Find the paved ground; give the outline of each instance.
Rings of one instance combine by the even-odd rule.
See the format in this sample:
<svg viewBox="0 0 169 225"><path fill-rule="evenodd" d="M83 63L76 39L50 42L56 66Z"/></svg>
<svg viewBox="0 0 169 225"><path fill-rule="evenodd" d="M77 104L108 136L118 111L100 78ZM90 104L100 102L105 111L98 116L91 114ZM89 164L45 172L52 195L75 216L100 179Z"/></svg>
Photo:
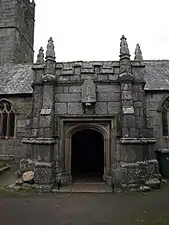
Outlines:
<svg viewBox="0 0 169 225"><path fill-rule="evenodd" d="M93 193L89 194L68 194L64 193L54 194L37 194L29 193L25 194L17 193L11 193L0 191L0 225L73 225L124 225L133 224L134 221L149 221L169 212L169 186L167 183L162 189L144 194L138 193L118 196L112 193L96 194ZM6 176L0 179L0 184L13 179L14 178L9 178L9 172Z"/></svg>
<svg viewBox="0 0 169 225"><path fill-rule="evenodd" d="M0 192L0 224L5 225L75 225L112 224L118 225L129 224L134 221L149 220L169 212L169 188L167 187L162 188L164 189L144 194L133 194L122 196L118 196L114 194L38 194L31 194L9 193Z"/></svg>

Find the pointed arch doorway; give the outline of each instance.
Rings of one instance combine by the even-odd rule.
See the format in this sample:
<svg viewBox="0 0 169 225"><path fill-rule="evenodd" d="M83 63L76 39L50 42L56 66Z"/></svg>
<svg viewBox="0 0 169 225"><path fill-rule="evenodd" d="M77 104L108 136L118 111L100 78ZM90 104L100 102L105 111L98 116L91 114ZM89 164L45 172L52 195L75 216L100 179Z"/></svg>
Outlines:
<svg viewBox="0 0 169 225"><path fill-rule="evenodd" d="M72 136L71 145L71 173L73 181L101 181L104 173L104 140L103 136L100 132L93 129L84 129L76 131Z"/></svg>

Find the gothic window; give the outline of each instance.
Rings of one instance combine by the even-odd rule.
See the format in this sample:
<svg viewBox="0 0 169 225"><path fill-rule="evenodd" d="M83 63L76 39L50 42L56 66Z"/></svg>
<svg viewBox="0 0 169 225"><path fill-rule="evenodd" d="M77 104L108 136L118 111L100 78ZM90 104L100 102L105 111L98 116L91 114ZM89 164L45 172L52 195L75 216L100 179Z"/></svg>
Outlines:
<svg viewBox="0 0 169 225"><path fill-rule="evenodd" d="M0 136L3 137L14 137L15 133L15 118L16 116L15 111L11 103L6 100L1 100L0 103Z"/></svg>
<svg viewBox="0 0 169 225"><path fill-rule="evenodd" d="M169 134L169 129L168 131L169 125L169 97L167 97L164 102L163 104L162 115L162 120L163 132L163 136L168 136Z"/></svg>

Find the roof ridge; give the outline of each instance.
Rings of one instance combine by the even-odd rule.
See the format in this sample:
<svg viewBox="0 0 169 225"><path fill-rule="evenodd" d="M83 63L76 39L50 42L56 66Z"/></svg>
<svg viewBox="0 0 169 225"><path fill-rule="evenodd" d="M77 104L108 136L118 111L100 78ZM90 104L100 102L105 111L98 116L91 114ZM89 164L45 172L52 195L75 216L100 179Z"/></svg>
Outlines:
<svg viewBox="0 0 169 225"><path fill-rule="evenodd" d="M161 62L165 61L169 62L169 59L157 59L155 60L144 60L144 62Z"/></svg>
<svg viewBox="0 0 169 225"><path fill-rule="evenodd" d="M101 62L105 63L106 62L119 62L119 60L92 60L94 61L88 60L90 61L84 60L85 61L81 60L76 60L78 61L58 61L55 63L59 63L57 64L62 63L94 63Z"/></svg>

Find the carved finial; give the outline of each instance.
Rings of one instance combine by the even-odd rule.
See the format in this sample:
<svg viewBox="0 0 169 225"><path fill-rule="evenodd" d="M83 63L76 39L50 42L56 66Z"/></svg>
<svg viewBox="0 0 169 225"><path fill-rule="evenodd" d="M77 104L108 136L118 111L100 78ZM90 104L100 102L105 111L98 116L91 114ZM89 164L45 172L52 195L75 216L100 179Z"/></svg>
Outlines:
<svg viewBox="0 0 169 225"><path fill-rule="evenodd" d="M54 58L55 60L55 53L54 46L53 42L54 42L52 38L51 36L50 38L47 45L46 58L50 57L48 58Z"/></svg>
<svg viewBox="0 0 169 225"><path fill-rule="evenodd" d="M41 64L39 65L44 64L44 52L43 54L44 51L42 47L39 49L39 52L37 56L37 59L36 64Z"/></svg>
<svg viewBox="0 0 169 225"><path fill-rule="evenodd" d="M127 42L126 40L127 40L123 34L122 36L120 46L120 56L127 55L131 56L130 55L130 54Z"/></svg>
<svg viewBox="0 0 169 225"><path fill-rule="evenodd" d="M137 43L135 51L135 55L134 60L137 61L143 61L142 51L141 51L139 43L138 45Z"/></svg>

